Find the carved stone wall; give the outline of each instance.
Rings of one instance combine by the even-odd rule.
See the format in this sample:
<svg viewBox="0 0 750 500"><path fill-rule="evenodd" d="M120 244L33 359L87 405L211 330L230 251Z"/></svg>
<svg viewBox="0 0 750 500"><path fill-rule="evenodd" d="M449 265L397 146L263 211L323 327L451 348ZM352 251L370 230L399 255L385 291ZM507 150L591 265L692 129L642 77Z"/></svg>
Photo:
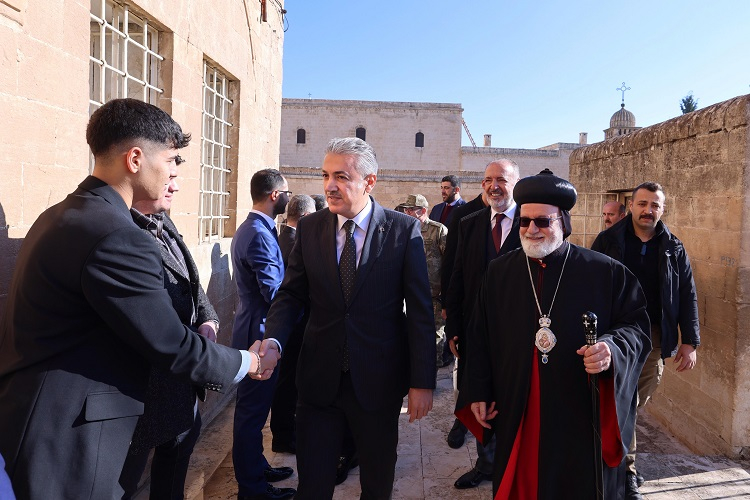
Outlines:
<svg viewBox="0 0 750 500"><path fill-rule="evenodd" d="M690 372L676 373L672 360L667 360L664 378L653 400L646 408L672 432L697 452L704 454L722 453L734 456L747 453L750 442L750 325L750 199L747 194L750 171L750 132L747 125L750 112L750 96L742 96L600 143L575 150L570 157L570 179L581 193L601 193L613 190L628 190L646 180L662 183L666 196L664 222L684 244L692 263L698 294L702 344L698 350L698 366Z"/></svg>

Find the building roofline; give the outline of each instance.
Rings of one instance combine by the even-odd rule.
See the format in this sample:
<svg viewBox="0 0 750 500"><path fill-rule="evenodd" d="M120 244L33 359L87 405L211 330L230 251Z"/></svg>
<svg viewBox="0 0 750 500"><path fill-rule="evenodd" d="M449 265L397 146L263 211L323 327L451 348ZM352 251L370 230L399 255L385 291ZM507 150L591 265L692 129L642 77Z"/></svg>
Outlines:
<svg viewBox="0 0 750 500"><path fill-rule="evenodd" d="M353 107L368 108L383 108L402 109L406 108L419 109L436 109L451 110L459 112L463 112L463 106L459 103L442 103L420 102L369 101L359 100L340 100L312 99L282 98L282 107L332 107L349 108Z"/></svg>

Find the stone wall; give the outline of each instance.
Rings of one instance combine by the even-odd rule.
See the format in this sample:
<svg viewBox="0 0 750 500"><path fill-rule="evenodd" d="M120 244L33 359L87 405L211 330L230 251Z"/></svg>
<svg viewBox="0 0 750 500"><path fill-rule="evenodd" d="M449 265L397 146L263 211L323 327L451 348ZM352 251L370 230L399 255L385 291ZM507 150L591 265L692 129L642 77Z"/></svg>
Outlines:
<svg viewBox="0 0 750 500"><path fill-rule="evenodd" d="M320 165L326 145L333 137L353 137L358 126L366 129L366 140L375 150L381 168L404 170L458 170L460 161L461 121L462 107L457 104L401 102L359 101L292 99L284 98L282 109L282 130L280 164L307 167L316 167ZM297 144L297 131L300 127L306 131L306 140L304 144ZM424 147L415 147L415 135L419 132L424 133Z"/></svg>
<svg viewBox="0 0 750 500"><path fill-rule="evenodd" d="M567 179L569 174L568 167L570 154L579 144L559 143L545 148L533 149L478 147L461 147L461 170L468 172L484 172L486 165L492 161L501 158L507 158L516 162L519 166L521 177L537 174L546 167L558 176Z"/></svg>
<svg viewBox="0 0 750 500"><path fill-rule="evenodd" d="M698 366L690 372L676 373L672 360L668 360L662 383L653 400L646 408L680 439L701 454L723 453L733 456L747 454L750 443L750 334L747 327L750 321L750 201L747 193L750 170L750 130L748 126L750 111L750 96L741 96L620 137L574 151L570 157L570 178L580 192L602 193L611 190L630 189L646 180L657 181L664 186L666 197L664 222L683 242L691 260L698 292L702 344L698 350Z"/></svg>
<svg viewBox="0 0 750 500"><path fill-rule="evenodd" d="M170 212L199 266L203 284L222 321L220 341L228 344L234 315L235 293L227 254L236 219L243 220L251 207L249 179L258 169L277 165L279 151L283 37L282 19L275 3L269 2L267 22L260 20L260 3L229 0L220 4L182 0L129 0L130 10L149 19L159 29L159 51L163 58L158 83L165 90L156 104L170 113L194 139L181 154L187 161L180 169L180 189ZM90 40L90 0L50 0L42 3L25 0L5 0L0 5L0 193L0 315L4 307L17 252L30 226L43 210L65 198L89 172L89 152L84 133L89 116ZM230 152L237 167L232 173L228 237L199 245L198 233L199 185L201 149L203 58L222 69L232 81L229 92L236 105L232 133L236 134L236 147ZM211 392L208 409L213 410L218 396Z"/></svg>

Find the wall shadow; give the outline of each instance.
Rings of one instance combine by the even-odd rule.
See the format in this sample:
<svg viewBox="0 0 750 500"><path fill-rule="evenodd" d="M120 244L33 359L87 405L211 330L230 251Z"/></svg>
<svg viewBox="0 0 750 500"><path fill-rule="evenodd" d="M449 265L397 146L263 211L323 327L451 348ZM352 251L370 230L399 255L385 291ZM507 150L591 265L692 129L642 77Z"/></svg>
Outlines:
<svg viewBox="0 0 750 500"><path fill-rule="evenodd" d="M7 223L2 201L0 199L0 321L2 321L17 257L23 242L23 238L13 238L9 237L9 226Z"/></svg>

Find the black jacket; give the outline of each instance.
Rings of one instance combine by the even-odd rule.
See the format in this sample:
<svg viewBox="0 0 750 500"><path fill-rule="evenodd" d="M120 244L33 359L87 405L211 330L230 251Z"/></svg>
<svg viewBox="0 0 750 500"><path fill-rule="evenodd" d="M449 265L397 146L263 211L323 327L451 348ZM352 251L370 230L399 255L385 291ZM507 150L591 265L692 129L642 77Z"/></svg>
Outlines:
<svg viewBox="0 0 750 500"><path fill-rule="evenodd" d="M682 344L691 344L697 347L700 343L699 325L696 288L689 259L681 241L671 233L663 222L659 221L656 228L656 236L659 240L659 274L661 289L662 315L661 326L661 341L662 359L676 355L678 342L678 324ZM599 251L623 263L625 249L625 238L628 224L632 224L632 214L628 214L624 219L598 235L592 246L592 250Z"/></svg>
<svg viewBox="0 0 750 500"><path fill-rule="evenodd" d="M448 232L446 239L446 247L441 266L441 300L445 308L446 291L448 290L453 271L458 244L458 235L459 223L462 218L472 213L482 210L485 206L481 194L472 200L460 206L454 208L451 214L451 220L447 226Z"/></svg>

